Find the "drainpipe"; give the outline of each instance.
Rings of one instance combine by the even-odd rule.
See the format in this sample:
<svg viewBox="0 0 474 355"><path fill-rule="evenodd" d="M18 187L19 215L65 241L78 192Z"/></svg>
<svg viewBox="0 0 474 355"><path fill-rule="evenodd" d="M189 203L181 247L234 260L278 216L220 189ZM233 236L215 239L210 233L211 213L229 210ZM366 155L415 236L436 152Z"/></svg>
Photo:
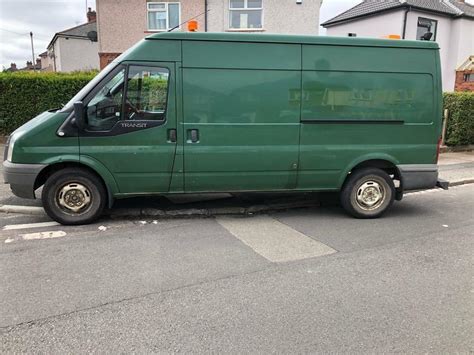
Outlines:
<svg viewBox="0 0 474 355"><path fill-rule="evenodd" d="M204 0L204 8L205 12L204 17L204 24L205 32L208 32L208 0Z"/></svg>
<svg viewBox="0 0 474 355"><path fill-rule="evenodd" d="M410 5L405 11L404 18L403 26L402 39L405 39L406 35L406 31L407 19L408 13L411 9Z"/></svg>

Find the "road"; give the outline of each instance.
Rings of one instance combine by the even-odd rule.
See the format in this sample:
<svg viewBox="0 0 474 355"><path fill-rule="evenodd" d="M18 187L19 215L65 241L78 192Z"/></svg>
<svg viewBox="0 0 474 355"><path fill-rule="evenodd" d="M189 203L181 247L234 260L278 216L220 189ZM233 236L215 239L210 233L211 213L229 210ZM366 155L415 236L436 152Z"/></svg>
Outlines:
<svg viewBox="0 0 474 355"><path fill-rule="evenodd" d="M80 227L20 225L50 221L43 216L1 215L0 262L0 349L1 353L24 352L48 353L79 352L314 352L433 353L474 352L473 248L474 244L474 184L443 190L409 194L384 217L377 220L358 220L347 217L339 207L297 209L264 215L233 217L159 219L155 220L105 219L96 224Z"/></svg>

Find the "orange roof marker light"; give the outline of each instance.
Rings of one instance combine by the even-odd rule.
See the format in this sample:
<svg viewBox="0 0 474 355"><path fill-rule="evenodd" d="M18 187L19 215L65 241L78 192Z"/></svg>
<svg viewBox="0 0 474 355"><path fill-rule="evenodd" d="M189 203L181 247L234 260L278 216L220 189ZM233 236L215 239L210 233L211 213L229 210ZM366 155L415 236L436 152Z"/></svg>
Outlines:
<svg viewBox="0 0 474 355"><path fill-rule="evenodd" d="M191 21L188 21L187 25L189 33L190 32L196 32L198 29L198 21L194 20L190 20Z"/></svg>
<svg viewBox="0 0 474 355"><path fill-rule="evenodd" d="M394 34L390 34L390 35L385 36L382 38L391 39L401 39L401 36L399 35Z"/></svg>

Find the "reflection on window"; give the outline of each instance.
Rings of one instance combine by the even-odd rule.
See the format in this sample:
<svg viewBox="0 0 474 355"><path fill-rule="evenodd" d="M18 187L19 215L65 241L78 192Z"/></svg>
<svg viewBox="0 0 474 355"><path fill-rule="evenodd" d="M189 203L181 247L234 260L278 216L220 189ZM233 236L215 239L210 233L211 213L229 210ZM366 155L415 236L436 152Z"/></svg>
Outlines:
<svg viewBox="0 0 474 355"><path fill-rule="evenodd" d="M416 122L430 122L433 107L432 80L429 75L413 74L355 73L342 73L334 72L330 74L322 72L305 73L303 91L303 118L327 120L327 119L394 120L404 120Z"/></svg>
<svg viewBox="0 0 474 355"><path fill-rule="evenodd" d="M121 118L124 79L125 69L122 69L105 84L99 91L89 102L86 110L88 126L88 129L97 131L110 130Z"/></svg>
<svg viewBox="0 0 474 355"><path fill-rule="evenodd" d="M417 28L417 39L420 40L435 41L436 39L437 25L437 21L431 19L419 17L418 19Z"/></svg>
<svg viewBox="0 0 474 355"><path fill-rule="evenodd" d="M230 20L230 29L262 29L263 25L261 24L263 23L262 19L263 13L262 0L230 0L229 4Z"/></svg>
<svg viewBox="0 0 474 355"><path fill-rule="evenodd" d="M169 71L165 68L130 66L128 75L127 94L125 102L126 115L126 119L141 120L164 120L167 102L167 98L169 77Z"/></svg>
<svg viewBox="0 0 474 355"><path fill-rule="evenodd" d="M180 3L164 2L147 2L148 30L157 31L165 31L175 27L179 26L180 22Z"/></svg>

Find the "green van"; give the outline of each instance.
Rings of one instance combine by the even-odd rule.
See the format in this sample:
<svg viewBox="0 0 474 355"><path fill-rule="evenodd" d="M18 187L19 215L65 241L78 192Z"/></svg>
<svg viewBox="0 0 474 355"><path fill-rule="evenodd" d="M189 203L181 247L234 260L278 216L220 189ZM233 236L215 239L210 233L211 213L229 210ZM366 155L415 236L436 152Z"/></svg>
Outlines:
<svg viewBox="0 0 474 355"><path fill-rule="evenodd" d="M279 35L188 33L163 33L149 36L121 55L87 85L61 109L44 112L16 130L11 136L5 150L4 177L15 195L26 198L35 198L35 190L44 185L42 195L44 208L50 217L63 224L82 224L91 222L100 216L105 206L112 207L114 200L134 196L182 193L276 191L340 191L341 205L352 215L359 218L377 218L408 190L433 188L437 182L437 163L442 112L442 100L439 49L435 42Z"/></svg>

